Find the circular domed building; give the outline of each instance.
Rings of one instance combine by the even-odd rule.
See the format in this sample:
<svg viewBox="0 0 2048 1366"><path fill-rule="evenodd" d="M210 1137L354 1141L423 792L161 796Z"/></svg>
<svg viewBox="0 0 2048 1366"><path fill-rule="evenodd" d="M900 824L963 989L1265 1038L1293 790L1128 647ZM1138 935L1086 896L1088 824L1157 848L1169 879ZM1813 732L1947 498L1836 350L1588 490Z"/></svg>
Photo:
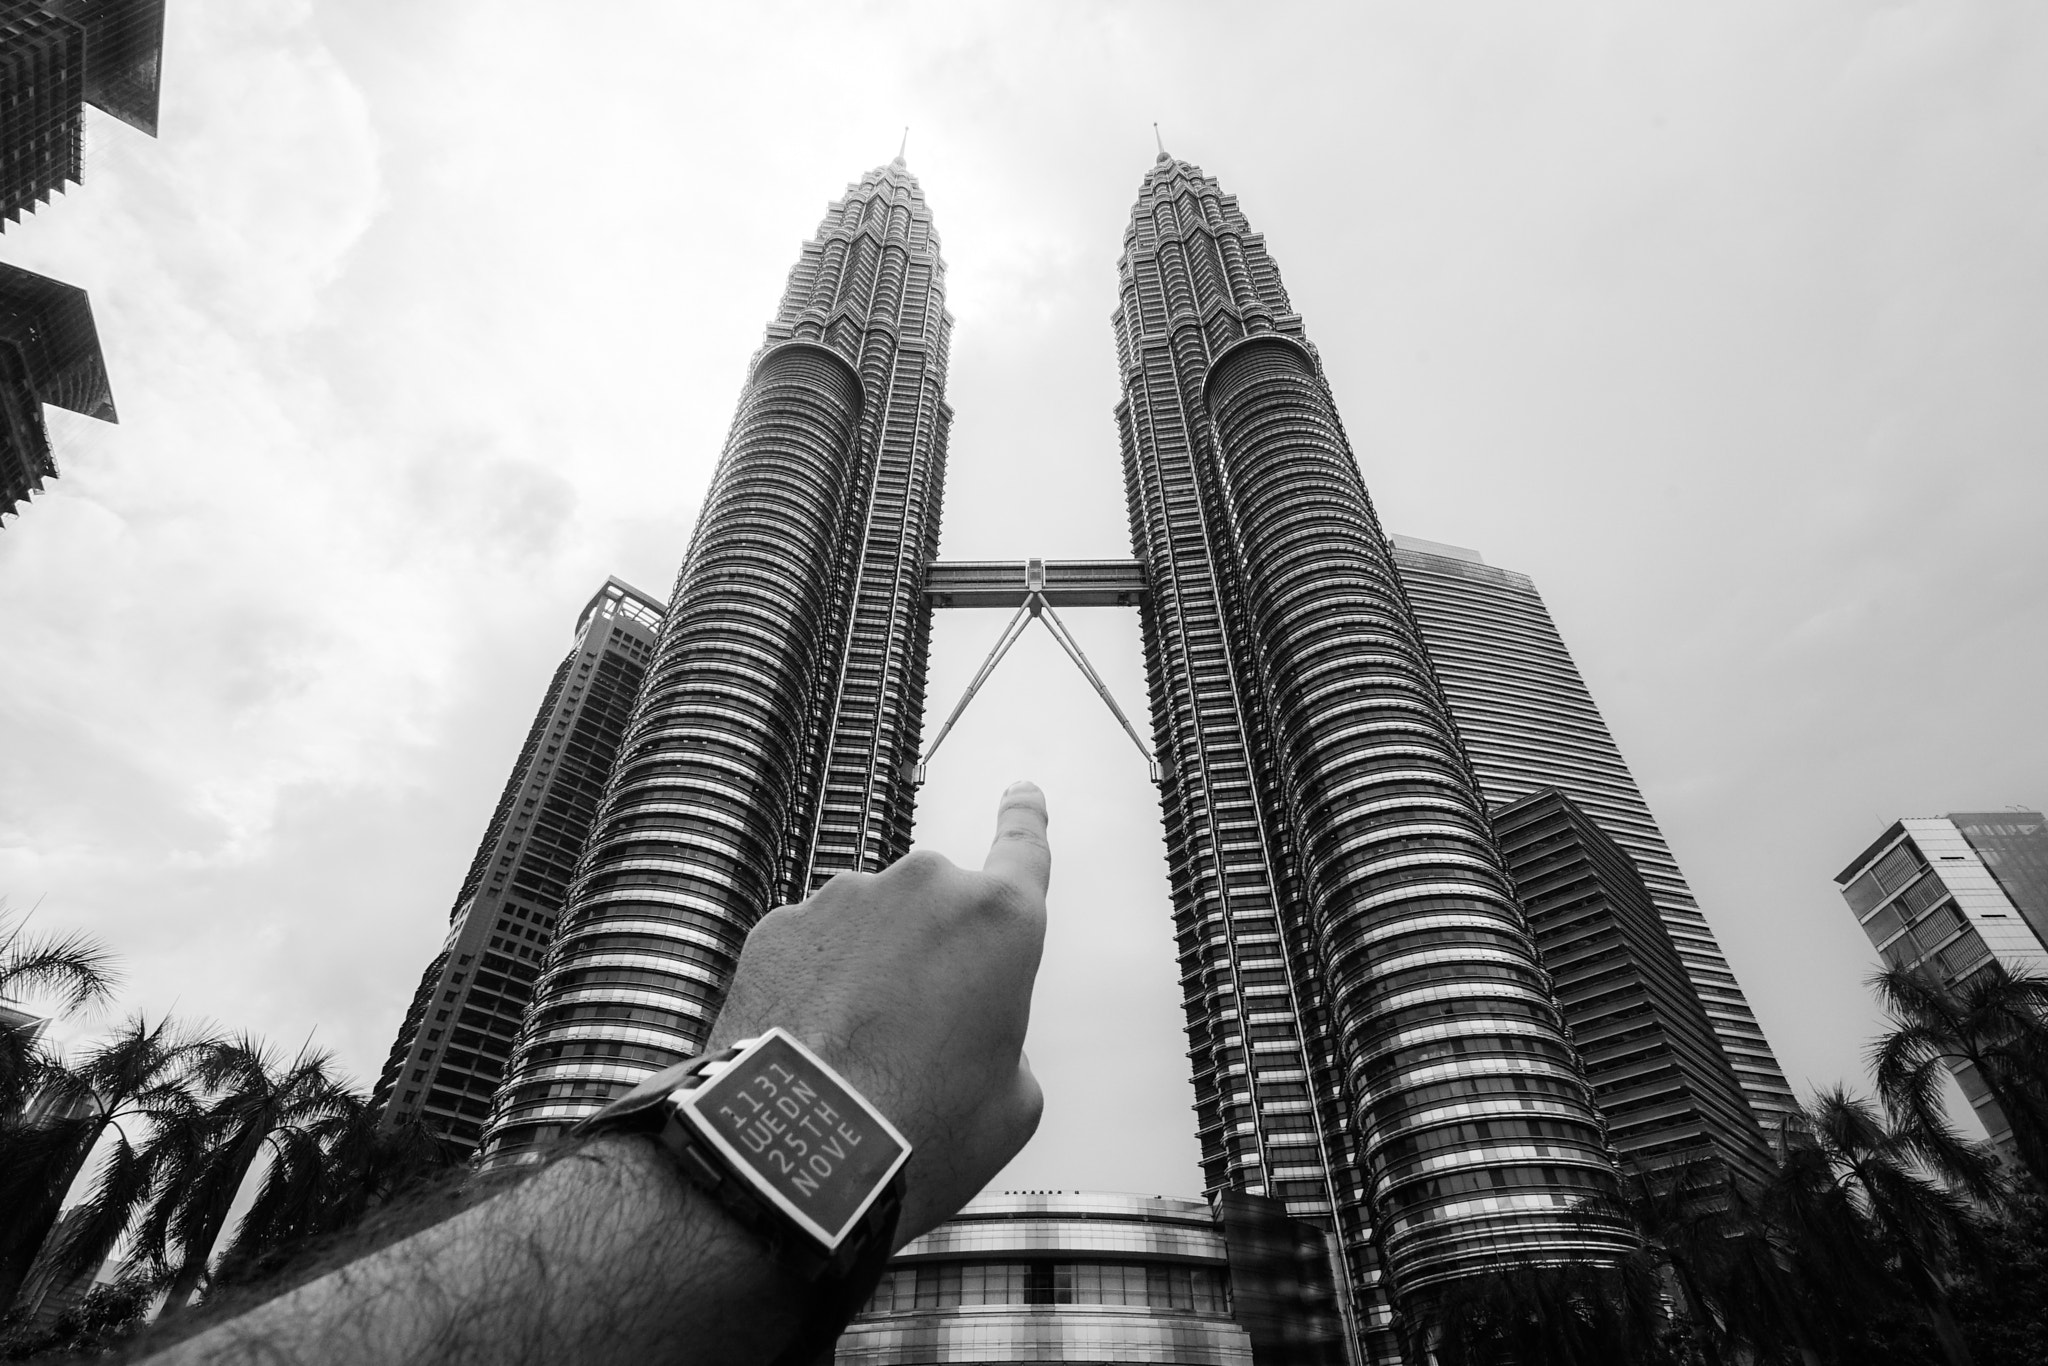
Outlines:
<svg viewBox="0 0 2048 1366"><path fill-rule="evenodd" d="M1204 1202L1164 1197L1058 1192L1010 1192L977 1198L954 1219L911 1242L893 1259L869 1302L839 1341L836 1366L925 1366L929 1363L1146 1363L1161 1366L1235 1366L1342 1361L1342 1326L1320 1235L1286 1216L1275 1202L1230 1196L1216 1212Z"/></svg>

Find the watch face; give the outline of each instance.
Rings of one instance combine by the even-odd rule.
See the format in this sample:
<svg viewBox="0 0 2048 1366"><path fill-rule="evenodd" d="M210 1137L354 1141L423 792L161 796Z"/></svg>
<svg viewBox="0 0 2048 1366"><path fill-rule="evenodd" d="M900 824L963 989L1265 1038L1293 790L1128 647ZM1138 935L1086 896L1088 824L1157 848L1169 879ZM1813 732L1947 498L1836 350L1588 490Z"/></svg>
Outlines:
<svg viewBox="0 0 2048 1366"><path fill-rule="evenodd" d="M705 1085L680 1100L698 1128L739 1170L753 1175L753 1185L827 1248L834 1251L908 1156L911 1145L828 1067L781 1029L774 1029L742 1053Z"/></svg>

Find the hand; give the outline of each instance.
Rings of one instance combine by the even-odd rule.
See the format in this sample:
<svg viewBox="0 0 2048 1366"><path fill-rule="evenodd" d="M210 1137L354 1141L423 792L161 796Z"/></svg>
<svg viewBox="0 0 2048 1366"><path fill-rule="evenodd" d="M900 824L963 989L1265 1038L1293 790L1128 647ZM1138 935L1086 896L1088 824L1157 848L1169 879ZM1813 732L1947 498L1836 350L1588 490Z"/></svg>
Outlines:
<svg viewBox="0 0 2048 1366"><path fill-rule="evenodd" d="M1009 1161L1037 1129L1043 1097L1022 1053L1033 985L1042 952L1050 861L1045 800L1036 785L1021 781L1003 794L995 841L980 872L960 869L938 854L916 850L879 874L840 873L801 905L778 909L759 921L747 940L706 1052L780 1025L817 1052L890 1119L914 1146L897 1236L899 1245L950 1217Z"/></svg>

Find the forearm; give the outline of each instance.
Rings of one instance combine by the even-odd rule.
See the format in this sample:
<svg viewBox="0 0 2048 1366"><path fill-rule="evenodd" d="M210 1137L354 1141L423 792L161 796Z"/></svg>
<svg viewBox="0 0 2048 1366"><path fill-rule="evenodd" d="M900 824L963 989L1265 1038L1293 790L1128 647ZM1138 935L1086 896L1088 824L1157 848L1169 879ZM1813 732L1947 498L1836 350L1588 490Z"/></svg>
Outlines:
<svg viewBox="0 0 2048 1366"><path fill-rule="evenodd" d="M544 1362L554 1366L657 1360L693 1363L766 1362L793 1336L802 1300L799 1283L710 1199L682 1181L669 1161L648 1139L606 1139L587 1145L513 1190L145 1359L155 1366L207 1363L211 1366L353 1366L370 1363L505 1366Z"/></svg>
<svg viewBox="0 0 2048 1366"><path fill-rule="evenodd" d="M825 1310L821 1331L846 1304L828 1287L803 1286L711 1199L687 1183L650 1139L616 1138L585 1146L517 1187L145 1358L159 1366L427 1366L570 1366L659 1361L702 1366L771 1362L792 1345L808 1308ZM1042 794L1021 783L1004 793L995 840L980 873L962 870L937 855L913 853L879 874L840 874L800 905L775 909L751 929L708 1046L711 1050L779 1028L811 1050L895 1127L910 1147L897 1234L908 1239L949 1217L1017 1153L1037 1125L1043 1096L1021 1053L1042 945L1050 859Z"/></svg>

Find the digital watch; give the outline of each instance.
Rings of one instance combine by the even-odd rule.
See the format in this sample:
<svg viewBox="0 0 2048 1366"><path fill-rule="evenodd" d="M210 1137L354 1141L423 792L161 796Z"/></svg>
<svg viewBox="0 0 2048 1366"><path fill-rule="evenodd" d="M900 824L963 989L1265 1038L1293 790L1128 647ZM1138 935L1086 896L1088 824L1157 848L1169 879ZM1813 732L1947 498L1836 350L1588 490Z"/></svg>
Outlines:
<svg viewBox="0 0 2048 1366"><path fill-rule="evenodd" d="M780 1360L808 1361L833 1340L869 1294L891 1252L903 1196L903 1170L912 1146L883 1114L814 1053L780 1027L714 1054L700 1055L654 1075L577 1125L575 1134L640 1133L652 1136L671 1155L685 1178L715 1198L739 1223L764 1240L782 1263L817 1289L803 1332Z"/></svg>

